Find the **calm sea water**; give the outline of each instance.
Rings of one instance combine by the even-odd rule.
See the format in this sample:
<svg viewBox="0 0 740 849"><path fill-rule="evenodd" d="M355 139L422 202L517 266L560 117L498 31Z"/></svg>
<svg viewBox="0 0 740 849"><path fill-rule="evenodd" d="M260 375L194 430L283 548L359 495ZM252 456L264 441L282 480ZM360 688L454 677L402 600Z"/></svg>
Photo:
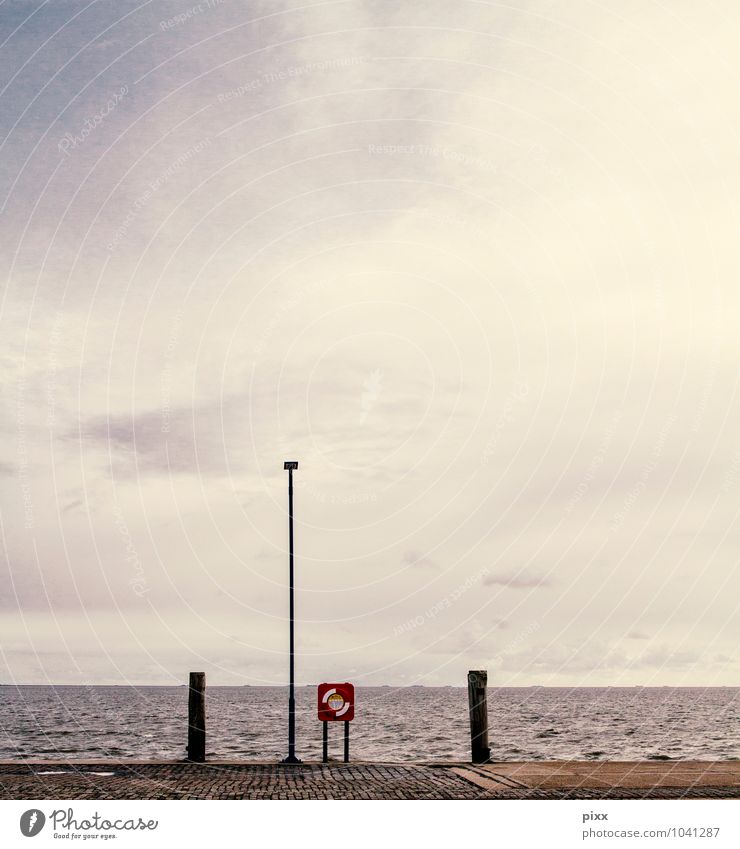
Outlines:
<svg viewBox="0 0 740 849"><path fill-rule="evenodd" d="M489 688L490 743L494 757L501 760L540 759L738 759L740 755L740 688ZM0 686L0 758L183 758L185 754L188 691L186 687ZM466 760L469 756L469 734L466 690L461 688L378 688L358 689L356 718L351 727L351 755L356 760ZM287 691L281 688L209 687L207 705L208 755L215 758L276 759L285 756ZM306 760L321 758L321 724L316 720L315 687L297 689L297 721L298 755ZM336 722L330 730L330 756L342 758L342 725Z"/></svg>

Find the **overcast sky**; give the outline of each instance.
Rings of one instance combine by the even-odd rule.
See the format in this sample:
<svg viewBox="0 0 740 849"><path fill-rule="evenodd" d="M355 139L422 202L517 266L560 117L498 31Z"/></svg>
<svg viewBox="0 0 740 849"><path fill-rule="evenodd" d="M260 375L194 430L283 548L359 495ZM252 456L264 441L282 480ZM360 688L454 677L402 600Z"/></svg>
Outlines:
<svg viewBox="0 0 740 849"><path fill-rule="evenodd" d="M0 6L0 86L2 293L0 680L33 683L185 683L188 670L206 670L210 683L282 684L287 676L287 479L282 460L296 458L298 681L351 680L361 684L463 684L469 668L488 668L490 683L506 685L739 684L740 438L738 434L738 198L740 194L740 12L734 0L714 2L391 2L360 0L310 2L5 0Z"/></svg>

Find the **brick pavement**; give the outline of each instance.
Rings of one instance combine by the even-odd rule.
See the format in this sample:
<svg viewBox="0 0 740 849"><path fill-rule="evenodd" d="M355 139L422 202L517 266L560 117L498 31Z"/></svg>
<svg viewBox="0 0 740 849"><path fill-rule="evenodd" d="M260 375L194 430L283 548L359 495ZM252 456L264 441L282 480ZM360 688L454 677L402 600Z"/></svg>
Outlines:
<svg viewBox="0 0 740 849"><path fill-rule="evenodd" d="M288 766L277 764L191 764L187 763L127 764L98 763L81 765L61 764L33 764L0 765L0 793L4 798L147 799L459 799L475 797L480 791L473 785L444 768L397 765L345 764Z"/></svg>
<svg viewBox="0 0 740 849"><path fill-rule="evenodd" d="M0 767L0 797L7 799L403 799L586 798L740 798L740 764L736 762L679 762L671 764L635 763L630 764L563 762L508 763L474 767L469 764L305 764L297 766L249 763L124 762L74 763L44 762L1 762Z"/></svg>

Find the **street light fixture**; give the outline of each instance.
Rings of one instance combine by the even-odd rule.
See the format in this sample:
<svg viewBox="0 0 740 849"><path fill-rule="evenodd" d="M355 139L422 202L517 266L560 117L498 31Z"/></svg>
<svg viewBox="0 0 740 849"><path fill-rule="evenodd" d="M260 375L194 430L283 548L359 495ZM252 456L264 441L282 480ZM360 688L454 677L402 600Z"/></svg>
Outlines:
<svg viewBox="0 0 740 849"><path fill-rule="evenodd" d="M282 761L289 764L302 762L296 757L295 750L295 659L294 642L295 618L294 595L294 544L293 521L293 471L298 469L298 461L284 461L284 467L289 473L288 499L289 505L289 607L290 629L289 647L290 657L290 669L288 729L288 756Z"/></svg>

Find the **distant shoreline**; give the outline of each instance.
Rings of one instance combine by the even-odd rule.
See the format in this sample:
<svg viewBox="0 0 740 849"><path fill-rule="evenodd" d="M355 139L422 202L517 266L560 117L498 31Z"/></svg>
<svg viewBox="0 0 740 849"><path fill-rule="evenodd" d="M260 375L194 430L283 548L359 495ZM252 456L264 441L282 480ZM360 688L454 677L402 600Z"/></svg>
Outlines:
<svg viewBox="0 0 740 849"><path fill-rule="evenodd" d="M683 684L679 685L510 685L506 686L488 685L491 690L527 690L538 689L561 690L631 690L642 689L646 690L677 689L724 689L735 690L740 689L740 685L728 685ZM56 688L70 687L83 688L88 687L127 688L187 688L187 684L182 683L172 684L133 683L119 684L92 683L65 683L61 684L49 683L42 684L28 683L0 683L0 688L39 687ZM357 684L358 689L375 689L404 690L418 689L441 690L466 690L465 686L451 685L389 685ZM255 685L251 684L209 684L207 689L264 689L287 688L287 684ZM316 688L318 683L313 684L297 684L295 688Z"/></svg>

